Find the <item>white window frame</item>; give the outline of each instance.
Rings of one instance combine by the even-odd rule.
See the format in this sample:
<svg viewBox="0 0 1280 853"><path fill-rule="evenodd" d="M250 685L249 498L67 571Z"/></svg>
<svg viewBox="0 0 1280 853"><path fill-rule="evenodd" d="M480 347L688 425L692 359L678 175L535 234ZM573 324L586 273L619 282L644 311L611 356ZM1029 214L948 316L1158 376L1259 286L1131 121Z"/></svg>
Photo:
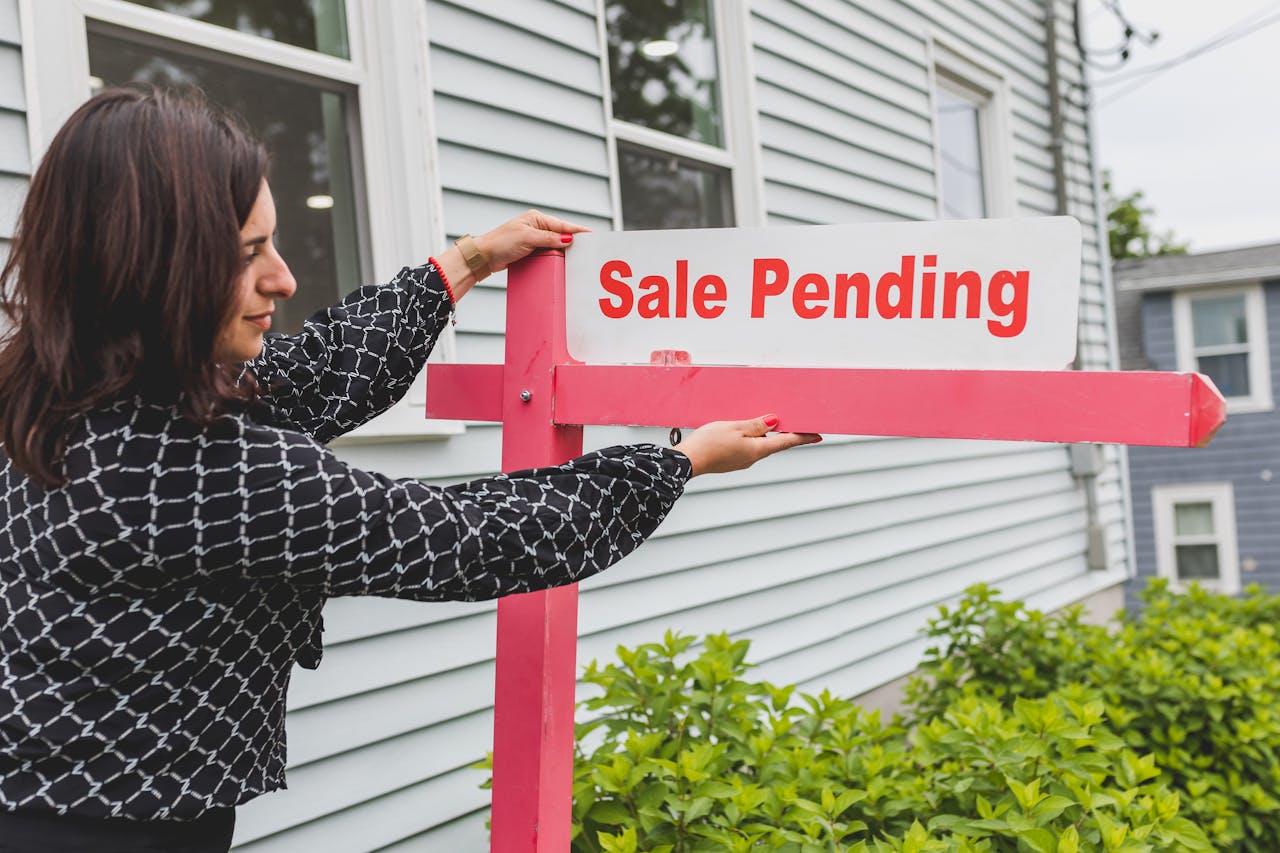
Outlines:
<svg viewBox="0 0 1280 853"><path fill-rule="evenodd" d="M941 88L974 104L978 109L980 143L984 182L985 218L1009 217L1015 215L1015 188L1013 168L1009 83L1006 77L993 67L984 64L931 32L927 45L929 77L929 105L933 136L936 209L938 219L943 218L942 147L938 116L937 92Z"/></svg>
<svg viewBox="0 0 1280 853"><path fill-rule="evenodd" d="M1240 592L1241 584L1233 484L1229 482L1205 482L1185 484L1169 484L1152 487L1152 508L1157 569L1158 576L1169 579L1173 587L1180 591L1193 581L1214 592L1233 594ZM1218 580L1196 579L1184 583L1178 580L1175 545L1180 544L1211 544L1218 544L1220 576ZM1174 506L1188 503L1211 503L1215 533L1211 536L1177 538L1176 532Z"/></svg>
<svg viewBox="0 0 1280 853"><path fill-rule="evenodd" d="M1244 295L1248 341L1248 364L1251 393L1247 396L1226 397L1228 413L1245 413L1268 412L1274 409L1265 299L1264 292L1260 282L1242 285L1173 291L1174 334L1178 370L1184 372L1198 372L1194 340L1192 314L1192 304L1196 299Z"/></svg>
<svg viewBox="0 0 1280 853"><path fill-rule="evenodd" d="M754 71L751 61L750 4L737 0L711 0L721 112L724 131L724 148L687 139L614 118L611 92L605 0L597 0L598 39L603 90L602 103L605 121L614 230L623 230L620 181L617 151L619 141L692 161L725 169L729 173L735 227L762 226L766 223L757 113L754 90Z"/></svg>
<svg viewBox="0 0 1280 853"><path fill-rule="evenodd" d="M420 0L345 0L351 59L345 59L120 0L19 0L24 43L24 67L33 167L68 116L90 95L86 22L91 20L252 61L279 66L300 74L345 84L354 90L358 104L359 136L351 145L356 168L357 217L368 224L360 239L363 274L379 282L389 281L402 266L419 264L445 244L431 84L428 70L426 4ZM449 436L464 431L460 421L425 420L425 376L419 376L405 398L380 416L338 440L342 443L366 443ZM456 347L452 328L445 329L438 342L431 361L455 361Z"/></svg>

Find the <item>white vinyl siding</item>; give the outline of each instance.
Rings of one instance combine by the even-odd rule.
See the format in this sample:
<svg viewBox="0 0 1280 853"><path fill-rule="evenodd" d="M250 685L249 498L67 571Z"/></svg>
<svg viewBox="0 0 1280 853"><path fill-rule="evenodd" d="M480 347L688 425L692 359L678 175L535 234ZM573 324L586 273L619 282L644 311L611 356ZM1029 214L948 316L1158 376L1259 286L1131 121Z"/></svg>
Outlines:
<svg viewBox="0 0 1280 853"><path fill-rule="evenodd" d="M31 168L26 110L27 102L23 69L21 28L19 23L18 0L0 0L0 264L7 256L9 244L27 187Z"/></svg>

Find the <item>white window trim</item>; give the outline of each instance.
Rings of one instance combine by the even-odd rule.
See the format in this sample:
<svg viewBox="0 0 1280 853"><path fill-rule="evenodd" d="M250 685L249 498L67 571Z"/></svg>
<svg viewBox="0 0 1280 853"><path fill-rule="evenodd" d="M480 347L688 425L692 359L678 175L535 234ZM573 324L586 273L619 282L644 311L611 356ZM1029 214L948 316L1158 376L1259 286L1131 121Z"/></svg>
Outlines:
<svg viewBox="0 0 1280 853"><path fill-rule="evenodd" d="M389 281L402 266L419 264L445 244L427 38L426 5L418 0L346 0L350 61L119 0L19 0L24 43L24 67L33 168L68 115L90 95L86 19L179 41L349 85L357 91L360 137L352 143L353 156L358 159L357 195L363 191L367 242L365 273L375 281ZM442 437L463 432L462 422L425 420L425 377L419 375L408 395L384 414L338 440L342 443L366 443ZM454 361L457 346L451 326L440 337L431 361Z"/></svg>
<svg viewBox="0 0 1280 853"><path fill-rule="evenodd" d="M1228 481L1154 486L1152 490L1152 506L1157 572L1160 577L1168 578L1174 588L1181 591L1186 585L1178 581L1176 569L1174 506L1179 503L1206 502L1212 504L1215 534L1213 538L1219 546L1219 580L1194 580L1200 585L1215 592L1234 594L1240 591L1241 586L1233 484Z"/></svg>
<svg viewBox="0 0 1280 853"><path fill-rule="evenodd" d="M751 60L750 5L736 0L711 0L725 142L724 148L693 141L613 118L605 0L597 0L597 26L605 124L614 230L623 229L617 146L619 140L679 157L724 168L729 171L735 228L766 225L758 118L755 99L753 64Z"/></svg>
<svg viewBox="0 0 1280 853"><path fill-rule="evenodd" d="M1179 290L1173 292L1173 316L1177 369L1182 372L1196 372L1191 304L1196 298L1244 295L1249 350L1250 396L1227 397L1226 402L1228 414L1267 412L1274 410L1265 299L1261 282L1238 286Z"/></svg>
<svg viewBox="0 0 1280 853"><path fill-rule="evenodd" d="M927 44L930 119L933 137L936 213L939 219L943 218L943 197L940 129L937 120L937 90L941 87L978 105L980 142L983 168L986 218L1015 216L1015 187L1013 166L1009 84L1007 78L993 67L983 64L957 47L930 32Z"/></svg>

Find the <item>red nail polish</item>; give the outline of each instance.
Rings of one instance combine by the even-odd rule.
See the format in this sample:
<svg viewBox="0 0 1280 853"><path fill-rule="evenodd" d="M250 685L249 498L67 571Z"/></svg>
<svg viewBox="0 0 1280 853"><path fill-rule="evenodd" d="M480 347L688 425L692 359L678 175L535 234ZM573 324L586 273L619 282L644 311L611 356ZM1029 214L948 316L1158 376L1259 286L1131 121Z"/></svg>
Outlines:
<svg viewBox="0 0 1280 853"><path fill-rule="evenodd" d="M765 424L768 428L772 429L777 427L780 421L778 417L772 415L763 419Z"/></svg>
<svg viewBox="0 0 1280 853"><path fill-rule="evenodd" d="M562 234L560 239L563 244L567 244L571 242L573 238L568 234Z"/></svg>

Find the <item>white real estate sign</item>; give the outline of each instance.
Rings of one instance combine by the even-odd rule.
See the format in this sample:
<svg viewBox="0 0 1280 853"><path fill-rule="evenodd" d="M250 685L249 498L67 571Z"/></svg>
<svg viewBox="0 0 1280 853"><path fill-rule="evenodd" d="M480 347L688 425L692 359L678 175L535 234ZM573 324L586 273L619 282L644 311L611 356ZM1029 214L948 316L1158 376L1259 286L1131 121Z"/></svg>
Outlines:
<svg viewBox="0 0 1280 853"><path fill-rule="evenodd" d="M938 369L1060 370L1075 357L1081 252L1080 224L1072 217L665 231L607 232L577 235L566 259L567 343L571 357L592 364L645 364L656 350L686 350L695 365L736 365Z"/></svg>

